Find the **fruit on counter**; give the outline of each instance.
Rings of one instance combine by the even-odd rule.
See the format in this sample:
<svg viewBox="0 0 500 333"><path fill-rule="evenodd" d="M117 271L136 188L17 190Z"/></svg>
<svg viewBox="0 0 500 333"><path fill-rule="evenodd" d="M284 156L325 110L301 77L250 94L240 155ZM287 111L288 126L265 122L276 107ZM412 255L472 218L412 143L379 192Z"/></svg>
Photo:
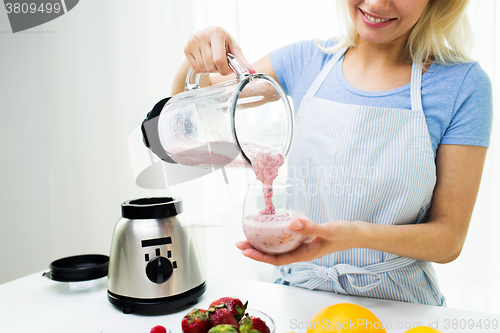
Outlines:
<svg viewBox="0 0 500 333"><path fill-rule="evenodd" d="M234 326L232 325L222 324L213 327L207 332L212 333L238 333L238 329Z"/></svg>
<svg viewBox="0 0 500 333"><path fill-rule="evenodd" d="M166 328L160 325L158 325L154 327L150 330L150 333L166 333Z"/></svg>
<svg viewBox="0 0 500 333"><path fill-rule="evenodd" d="M248 301L244 303L239 299L232 297L222 297L212 302L207 310L196 308L192 310L183 317L181 324L183 333L270 333L274 333L274 322L264 314L256 310L249 309L247 314L247 309ZM262 318L267 318L270 322L269 327L265 322ZM245 325L242 327L239 325Z"/></svg>
<svg viewBox="0 0 500 333"><path fill-rule="evenodd" d="M254 316L245 316L240 322L240 333L270 333L270 329L262 319Z"/></svg>
<svg viewBox="0 0 500 333"><path fill-rule="evenodd" d="M386 331L379 319L369 310L361 306L350 303L340 303L324 308L314 315L309 324L307 331L307 333L326 333L349 332L371 332L386 333Z"/></svg>
<svg viewBox="0 0 500 333"><path fill-rule="evenodd" d="M227 309L231 312L235 319L239 322L245 313L248 304L248 300L244 305L242 301L236 298L230 297L222 297L217 300L212 302L209 306L209 308L213 307L218 305L225 304Z"/></svg>
<svg viewBox="0 0 500 333"><path fill-rule="evenodd" d="M183 318L181 322L182 330L185 333L207 333L211 327L208 315L206 310L202 309L195 308L187 313Z"/></svg>
<svg viewBox="0 0 500 333"><path fill-rule="evenodd" d="M417 326L419 327L415 327L405 332L406 333L416 333L420 332L435 333L444 333L440 331L433 328L427 327L429 326Z"/></svg>
<svg viewBox="0 0 500 333"><path fill-rule="evenodd" d="M233 315L226 307L223 303L222 305L211 306L207 311L209 318L210 324L212 327L223 324L232 325L239 329L239 324Z"/></svg>

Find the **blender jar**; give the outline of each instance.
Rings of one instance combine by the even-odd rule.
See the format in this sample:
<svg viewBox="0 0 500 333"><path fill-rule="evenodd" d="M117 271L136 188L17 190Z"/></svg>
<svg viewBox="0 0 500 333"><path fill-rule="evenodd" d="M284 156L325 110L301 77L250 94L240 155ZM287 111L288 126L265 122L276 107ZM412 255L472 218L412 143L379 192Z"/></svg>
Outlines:
<svg viewBox="0 0 500 333"><path fill-rule="evenodd" d="M142 127L145 143L154 153L167 162L206 168L229 166L252 166L246 151L264 149L271 149L286 156L291 144L293 129L293 113L288 99L279 83L270 76L260 73L252 74L232 55L228 53L228 63L236 74L236 79L207 87L199 88L199 75L189 69L186 79L186 91L171 98L159 102L145 120Z"/></svg>

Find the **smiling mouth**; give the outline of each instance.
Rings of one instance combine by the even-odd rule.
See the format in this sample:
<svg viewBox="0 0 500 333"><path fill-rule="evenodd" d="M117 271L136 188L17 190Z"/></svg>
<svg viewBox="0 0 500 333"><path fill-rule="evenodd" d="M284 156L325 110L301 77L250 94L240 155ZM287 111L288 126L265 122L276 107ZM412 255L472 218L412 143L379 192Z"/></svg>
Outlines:
<svg viewBox="0 0 500 333"><path fill-rule="evenodd" d="M397 19L396 18L384 19L385 18L374 17L370 15L363 11L364 10L359 9L364 16L365 16L367 20L373 23L382 23L387 22L393 20Z"/></svg>

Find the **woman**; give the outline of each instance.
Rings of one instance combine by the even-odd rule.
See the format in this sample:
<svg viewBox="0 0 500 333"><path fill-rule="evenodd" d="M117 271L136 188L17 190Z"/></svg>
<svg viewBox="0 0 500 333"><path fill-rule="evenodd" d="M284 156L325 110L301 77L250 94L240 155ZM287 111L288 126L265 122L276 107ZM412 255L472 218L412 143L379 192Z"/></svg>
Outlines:
<svg viewBox="0 0 500 333"><path fill-rule="evenodd" d="M258 252L246 240L236 244L246 257L278 266L281 277L277 282L340 293L442 306L446 301L439 289L431 262L448 263L457 258L463 246L478 190L490 135L492 119L492 101L490 80L480 66L468 57L466 47L470 38L466 12L467 0L448 1L444 0L340 0L347 17L345 39L324 41L319 47L314 41L299 42L274 51L251 66L232 37L221 28L209 28L197 33L190 38L184 50L187 58L174 81L174 93L182 92L185 74L189 65L198 73L221 73L216 76L205 76L205 84L212 84L229 79L231 72L225 60L226 51L233 53L250 69L269 74L278 80L298 107L294 137L289 156L290 176L303 178L310 195L309 218L291 221L290 228L313 237L312 241L287 254L273 256Z"/></svg>

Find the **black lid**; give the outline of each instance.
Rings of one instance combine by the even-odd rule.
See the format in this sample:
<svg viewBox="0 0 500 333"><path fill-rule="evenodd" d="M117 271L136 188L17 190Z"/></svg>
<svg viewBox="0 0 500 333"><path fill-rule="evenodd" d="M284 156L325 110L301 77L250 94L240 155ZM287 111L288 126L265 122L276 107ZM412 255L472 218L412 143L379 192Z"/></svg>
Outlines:
<svg viewBox="0 0 500 333"><path fill-rule="evenodd" d="M65 282L75 282L92 280L107 276L109 263L109 257L105 255L95 254L90 254L88 255L81 255L62 258L55 261L50 264L50 272L43 273L43 276L56 281Z"/></svg>
<svg viewBox="0 0 500 333"><path fill-rule="evenodd" d="M153 108L146 116L146 119L142 122L141 126L141 130L143 135L143 141L146 147L147 147L155 154L161 159L166 162L176 164L176 162L171 158L168 155L164 150L162 146L159 138L158 127L158 118L163 108L170 98L171 97L167 97L158 102Z"/></svg>
<svg viewBox="0 0 500 333"><path fill-rule="evenodd" d="M183 209L182 205L182 201L180 198L170 197L152 197L150 198L144 198L126 201L122 203L121 208L123 217L129 219L152 219L172 217L182 213Z"/></svg>

